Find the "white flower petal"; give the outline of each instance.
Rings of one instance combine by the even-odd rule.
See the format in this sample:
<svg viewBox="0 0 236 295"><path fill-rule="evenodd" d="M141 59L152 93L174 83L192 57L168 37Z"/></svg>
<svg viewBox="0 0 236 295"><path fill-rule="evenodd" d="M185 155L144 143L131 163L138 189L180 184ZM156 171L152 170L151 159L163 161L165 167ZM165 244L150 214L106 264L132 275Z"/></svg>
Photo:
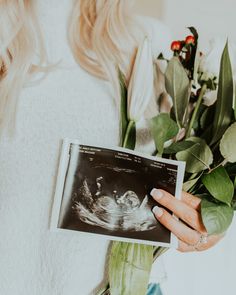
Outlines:
<svg viewBox="0 0 236 295"><path fill-rule="evenodd" d="M200 67L199 66L200 72L204 73L201 78L206 80L210 78L218 77L220 69L220 63L222 54L225 46L226 41L227 40L218 38L211 41L211 48L207 55L206 55L201 58ZM232 66L233 72L236 72L236 45L231 42L229 42L229 52Z"/></svg>
<svg viewBox="0 0 236 295"><path fill-rule="evenodd" d="M217 98L217 90L213 90L215 91L207 91L204 96L203 99L203 104L207 106L209 106L213 105Z"/></svg>
<svg viewBox="0 0 236 295"><path fill-rule="evenodd" d="M142 116L147 107L148 104L153 93L153 62L151 46L150 41L145 37L143 44L139 47L136 58L130 81L128 88L128 109L129 119L137 122Z"/></svg>

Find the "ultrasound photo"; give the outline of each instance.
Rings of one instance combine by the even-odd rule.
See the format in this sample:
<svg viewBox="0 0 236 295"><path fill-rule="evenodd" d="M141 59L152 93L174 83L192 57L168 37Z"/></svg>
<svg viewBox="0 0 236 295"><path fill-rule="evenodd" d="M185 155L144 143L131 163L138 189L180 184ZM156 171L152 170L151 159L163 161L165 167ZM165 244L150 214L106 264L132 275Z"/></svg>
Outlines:
<svg viewBox="0 0 236 295"><path fill-rule="evenodd" d="M178 198L180 197L184 171L184 163L170 160L160 159L143 155L126 149L101 147L81 144L76 140L64 140L62 148L51 225L51 229L69 230L102 235L110 239L117 240L143 243L147 244L169 246L174 245L176 240L169 230L162 226L153 215L152 210L156 203L150 195L152 188L160 188L169 192Z"/></svg>

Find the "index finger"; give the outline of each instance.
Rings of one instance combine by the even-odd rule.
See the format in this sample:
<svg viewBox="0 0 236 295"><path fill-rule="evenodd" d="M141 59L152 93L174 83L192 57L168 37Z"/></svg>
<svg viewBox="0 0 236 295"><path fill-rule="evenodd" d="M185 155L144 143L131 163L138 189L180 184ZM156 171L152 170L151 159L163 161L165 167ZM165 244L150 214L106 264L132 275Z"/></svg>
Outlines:
<svg viewBox="0 0 236 295"><path fill-rule="evenodd" d="M184 191L182 191L181 200L186 204L192 208L198 211L200 210L200 207L201 199L195 196L191 195L191 194Z"/></svg>
<svg viewBox="0 0 236 295"><path fill-rule="evenodd" d="M163 190L153 189L151 193L152 197L161 205L167 208L183 221L196 230L201 233L205 233L205 228L202 222L201 216L199 212L198 211L187 204L182 200L179 200L169 193Z"/></svg>

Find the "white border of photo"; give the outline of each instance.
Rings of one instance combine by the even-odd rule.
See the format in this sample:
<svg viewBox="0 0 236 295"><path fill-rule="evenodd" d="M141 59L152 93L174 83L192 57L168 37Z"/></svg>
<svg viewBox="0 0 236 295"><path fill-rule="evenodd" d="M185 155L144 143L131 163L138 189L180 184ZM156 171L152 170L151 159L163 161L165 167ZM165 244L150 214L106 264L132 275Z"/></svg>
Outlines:
<svg viewBox="0 0 236 295"><path fill-rule="evenodd" d="M116 151L128 153L132 155L136 155L148 159L163 163L176 165L177 167L176 192L175 196L177 199L181 199L183 180L184 180L185 166L185 162L173 160L146 155L142 153L124 148L109 146L93 145L80 142L78 139L72 139L66 138L62 140L61 154L60 161L58 171L56 187L52 210L50 226L50 230L54 232L67 233L71 235L77 234L75 235L81 234L85 236L91 235L96 235L96 237L109 240L120 241L135 243L139 243L149 245L176 248L178 247L178 240L176 236L171 232L171 242L169 243L156 242L144 240L133 239L93 233L59 228L59 217L61 214L61 210L65 210L65 208L62 208L62 198L64 193L65 187L65 181L68 170L68 165L70 157L69 153L71 144L83 145L96 148L109 149ZM178 217L174 216L176 219Z"/></svg>

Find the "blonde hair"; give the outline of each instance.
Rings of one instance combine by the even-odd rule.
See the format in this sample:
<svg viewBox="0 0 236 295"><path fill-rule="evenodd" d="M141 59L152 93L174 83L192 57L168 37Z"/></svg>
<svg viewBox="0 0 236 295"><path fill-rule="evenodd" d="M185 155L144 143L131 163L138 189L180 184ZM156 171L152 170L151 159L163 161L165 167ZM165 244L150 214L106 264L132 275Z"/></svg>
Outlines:
<svg viewBox="0 0 236 295"><path fill-rule="evenodd" d="M2 131L6 128L10 133L14 132L17 104L18 98L22 88L29 79L29 76L43 69L43 64L46 58L41 34L34 8L35 0L0 0L0 130ZM35 63L34 62L35 57L37 57Z"/></svg>
<svg viewBox="0 0 236 295"><path fill-rule="evenodd" d="M119 84L117 70L118 65L128 80L133 66L133 61L135 56L138 43L138 39L135 30L136 23L132 12L133 0L89 0L83 1L75 1L69 25L69 42L75 59L80 65L83 68L91 74L106 80L110 80L115 88L115 92L119 91ZM123 47L125 43L126 48Z"/></svg>

